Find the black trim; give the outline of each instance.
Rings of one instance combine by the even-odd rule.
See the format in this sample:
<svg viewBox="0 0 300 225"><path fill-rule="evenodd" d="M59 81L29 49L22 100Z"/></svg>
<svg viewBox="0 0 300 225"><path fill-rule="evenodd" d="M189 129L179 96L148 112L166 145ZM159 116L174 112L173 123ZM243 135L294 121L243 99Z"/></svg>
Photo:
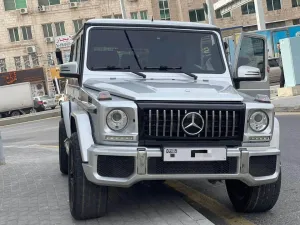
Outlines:
<svg viewBox="0 0 300 225"><path fill-rule="evenodd" d="M64 73L60 73L61 78L62 77L69 78L78 78L79 79L80 78L80 74L76 74Z"/></svg>

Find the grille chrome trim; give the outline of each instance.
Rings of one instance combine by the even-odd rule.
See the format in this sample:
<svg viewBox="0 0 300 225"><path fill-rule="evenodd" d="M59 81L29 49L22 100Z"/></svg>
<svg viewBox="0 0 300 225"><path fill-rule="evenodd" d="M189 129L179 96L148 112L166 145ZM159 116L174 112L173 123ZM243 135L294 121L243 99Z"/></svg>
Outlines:
<svg viewBox="0 0 300 225"><path fill-rule="evenodd" d="M171 119L170 132L170 137L172 137L173 129L173 110L171 110Z"/></svg>

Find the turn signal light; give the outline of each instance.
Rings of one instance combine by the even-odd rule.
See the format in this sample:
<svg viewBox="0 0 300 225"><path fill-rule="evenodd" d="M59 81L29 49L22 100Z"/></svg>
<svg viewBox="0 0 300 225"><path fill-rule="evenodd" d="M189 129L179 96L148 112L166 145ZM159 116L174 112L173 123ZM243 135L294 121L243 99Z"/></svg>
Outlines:
<svg viewBox="0 0 300 225"><path fill-rule="evenodd" d="M106 100L112 100L112 98L109 92L107 91L103 91L101 92L100 92L97 99L101 101Z"/></svg>

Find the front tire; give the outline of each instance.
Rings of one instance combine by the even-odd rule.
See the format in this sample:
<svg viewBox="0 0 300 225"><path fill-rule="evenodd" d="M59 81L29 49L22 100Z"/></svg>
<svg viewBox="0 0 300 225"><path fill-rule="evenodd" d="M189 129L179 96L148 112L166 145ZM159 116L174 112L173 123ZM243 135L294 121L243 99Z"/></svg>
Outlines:
<svg viewBox="0 0 300 225"><path fill-rule="evenodd" d="M62 174L68 174L68 155L66 151L65 144L64 146L64 142L67 138L67 135L64 122L62 118L59 123L59 162L60 170Z"/></svg>
<svg viewBox="0 0 300 225"><path fill-rule="evenodd" d="M100 217L105 215L107 210L108 194L108 188L104 186L99 186L94 184L87 180L84 173L82 165L82 161L79 143L77 133L73 133L70 140L69 165L69 197L70 211L75 220L80 220L91 219Z"/></svg>
<svg viewBox="0 0 300 225"><path fill-rule="evenodd" d="M281 173L280 173L277 181L273 183L264 185L251 187L240 181L236 180L226 180L226 185L228 194L231 201L236 211L239 212L249 213L256 212L265 212L273 208L277 201L280 193L281 185Z"/></svg>

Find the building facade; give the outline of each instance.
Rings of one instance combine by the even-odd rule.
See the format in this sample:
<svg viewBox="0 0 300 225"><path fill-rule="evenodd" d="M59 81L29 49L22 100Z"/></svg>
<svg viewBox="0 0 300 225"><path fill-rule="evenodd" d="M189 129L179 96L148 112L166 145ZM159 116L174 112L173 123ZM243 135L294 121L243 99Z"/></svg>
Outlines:
<svg viewBox="0 0 300 225"><path fill-rule="evenodd" d="M81 27L86 20L94 18L122 18L120 0L0 0L0 19L1 23L0 30L1 39L0 46L0 72L27 69L35 67L50 67L55 65L55 50L58 45L62 49L65 61L68 60L70 48L70 39ZM200 22L207 23L207 18L204 6L205 0L124 0L127 18L136 19L141 19L170 20ZM262 0L267 24L267 28L279 27L299 24L300 12L300 0ZM256 26L255 7L253 2L250 2L223 16L218 12L215 12L216 21L217 25L223 28L243 25L245 30L256 30Z"/></svg>

